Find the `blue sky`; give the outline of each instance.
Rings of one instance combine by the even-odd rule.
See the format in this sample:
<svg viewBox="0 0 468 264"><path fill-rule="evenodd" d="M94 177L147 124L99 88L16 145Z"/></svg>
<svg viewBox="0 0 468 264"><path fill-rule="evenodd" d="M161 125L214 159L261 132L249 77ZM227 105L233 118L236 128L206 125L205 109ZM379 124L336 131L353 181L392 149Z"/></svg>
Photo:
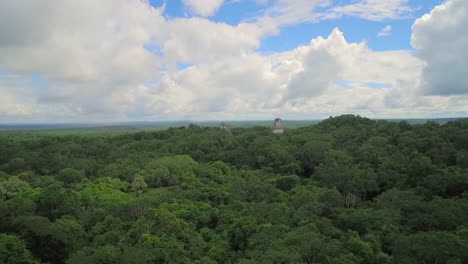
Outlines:
<svg viewBox="0 0 468 264"><path fill-rule="evenodd" d="M377 51L404 49L413 49L410 42L412 32L411 28L415 19L429 12L436 6L444 2L444 0L412 0L407 4L415 10L406 17L401 19L385 19L381 21L371 21L349 16L345 16L339 19L333 19L317 22L308 22L282 27L279 35L268 37L262 40L262 44L258 51L263 52L278 52L290 50L300 45L306 45L313 39L319 36L327 36L333 29L337 27L344 32L348 41L353 42L367 41L370 48ZM255 17L260 15L265 9L274 5L274 1L270 1L266 4L251 0L226 1L215 14L208 18L213 21L235 25L250 20ZM182 0L170 0L166 2L165 15L172 18L181 17L191 17L196 16L183 4ZM392 26L392 31L390 35L385 37L379 37L378 34L387 25ZM165 1L159 0L151 0L150 2L153 6L158 7L162 6ZM351 3L351 1L342 0L334 2L343 4Z"/></svg>
<svg viewBox="0 0 468 264"><path fill-rule="evenodd" d="M280 116L284 119L314 119L343 114L357 114L374 118L410 118L468 116L468 74L464 71L468 66L468 1L464 0L133 0L59 0L2 0L0 4L0 122L63 122L181 120L227 120L270 119Z"/></svg>

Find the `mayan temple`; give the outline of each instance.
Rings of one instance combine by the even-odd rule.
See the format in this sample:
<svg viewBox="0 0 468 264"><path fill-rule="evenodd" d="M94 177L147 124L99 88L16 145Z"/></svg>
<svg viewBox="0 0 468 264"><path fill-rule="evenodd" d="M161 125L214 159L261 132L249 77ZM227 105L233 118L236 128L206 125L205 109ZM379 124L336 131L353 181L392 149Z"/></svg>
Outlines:
<svg viewBox="0 0 468 264"><path fill-rule="evenodd" d="M284 129L282 124L282 120L280 118L276 118L274 121L274 123L273 130L272 130L274 134L278 135L282 135L284 133Z"/></svg>
<svg viewBox="0 0 468 264"><path fill-rule="evenodd" d="M221 130L222 130L227 134L232 134L231 130L231 126L226 124L223 121L221 124L221 128L220 126Z"/></svg>

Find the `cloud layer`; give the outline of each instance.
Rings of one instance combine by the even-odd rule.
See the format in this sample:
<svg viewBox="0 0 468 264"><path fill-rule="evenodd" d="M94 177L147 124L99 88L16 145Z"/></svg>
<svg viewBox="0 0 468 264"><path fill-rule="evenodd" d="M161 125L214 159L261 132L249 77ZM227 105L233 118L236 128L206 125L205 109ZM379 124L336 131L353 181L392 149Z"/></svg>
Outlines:
<svg viewBox="0 0 468 264"><path fill-rule="evenodd" d="M386 19L396 19L406 17L414 11L413 9L406 4L410 1L408 0L361 0L359 1L352 1L351 0L352 4L340 6L336 7L332 9L331 15L340 16L348 15L349 16L355 16L370 20L380 21Z"/></svg>
<svg viewBox="0 0 468 264"><path fill-rule="evenodd" d="M384 27L378 34L379 37L383 37L390 36L392 32L392 26L390 25L388 25Z"/></svg>
<svg viewBox="0 0 468 264"><path fill-rule="evenodd" d="M265 37L280 33L283 27L305 22L317 21L345 16L354 16L372 20L403 18L413 11L404 0L360 0L348 5L334 6L328 0L278 0L257 17L234 26L202 18L213 14L224 4L222 0L195 1L183 0L192 12L203 17L166 18L163 8L153 8L147 1L137 0L62 0L26 1L6 0L0 3L0 120L85 120L244 119L270 118L279 115L291 118L318 118L344 113L353 113L377 117L437 116L466 114L468 79L464 69L468 69L467 4L462 0L451 0L414 22L412 44L417 51L395 51L377 52L369 49L366 42L349 43L340 29L333 30L328 37L316 37L308 44L285 52L262 54L257 51ZM39 83L33 78L38 76L44 83ZM181 70L180 63L187 65Z"/></svg>
<svg viewBox="0 0 468 264"><path fill-rule="evenodd" d="M210 16L214 14L221 6L223 4L224 0L183 0L183 3L188 7L195 13L202 16Z"/></svg>
<svg viewBox="0 0 468 264"><path fill-rule="evenodd" d="M424 90L426 94L441 95L455 95L468 94L468 5L468 1L460 0L451 0L433 9L430 14L425 15L416 21L413 27L412 45L418 50L418 56L428 64L424 71Z"/></svg>

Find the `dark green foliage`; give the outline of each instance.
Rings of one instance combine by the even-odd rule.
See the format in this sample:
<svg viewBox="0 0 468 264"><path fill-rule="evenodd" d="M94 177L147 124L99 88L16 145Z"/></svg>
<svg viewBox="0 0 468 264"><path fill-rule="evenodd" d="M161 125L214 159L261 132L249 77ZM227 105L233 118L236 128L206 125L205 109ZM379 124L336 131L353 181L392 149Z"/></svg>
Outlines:
<svg viewBox="0 0 468 264"><path fill-rule="evenodd" d="M0 264L29 264L38 263L32 256L30 251L26 247L25 242L16 236L12 235L0 234Z"/></svg>
<svg viewBox="0 0 468 264"><path fill-rule="evenodd" d="M275 136L266 127L234 128L229 136L218 129L194 125L163 130L129 133L86 135L82 134L0 133L0 263L80 263L240 263L244 264L337 263L468 263L468 119L440 125L435 123L411 125L406 122L375 121L350 115L328 119L312 126L286 130L283 136Z"/></svg>

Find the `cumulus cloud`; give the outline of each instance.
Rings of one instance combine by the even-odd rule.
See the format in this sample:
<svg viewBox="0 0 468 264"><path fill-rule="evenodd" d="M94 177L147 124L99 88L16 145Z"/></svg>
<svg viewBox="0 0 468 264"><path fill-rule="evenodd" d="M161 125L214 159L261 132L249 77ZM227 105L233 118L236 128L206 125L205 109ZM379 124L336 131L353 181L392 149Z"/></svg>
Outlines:
<svg viewBox="0 0 468 264"><path fill-rule="evenodd" d="M39 93L32 94L36 101L44 105L49 105L53 112L67 113L73 116L113 116L124 118L128 111L136 111L134 106L143 91L147 91L146 84L161 79L161 74L167 66L174 71L177 62L190 63L209 63L252 53L254 49L259 47L261 38L266 35L276 33L276 28L268 18L252 23L243 23L236 26L213 22L203 18L179 19L167 20L162 14L163 10L151 7L147 1L109 0L96 1L46 0L39 4L32 0L26 1L5 0L0 3L0 69L19 74L40 74L50 85ZM5 100L11 96L4 92L0 95ZM16 92L11 88L10 95Z"/></svg>
<svg viewBox="0 0 468 264"><path fill-rule="evenodd" d="M159 83L149 88L144 95L145 109L140 109L140 112L153 113L162 113L166 116L175 116L179 113L184 113L185 118L209 117L216 118L233 116L252 117L261 117L287 113L296 116L321 117L340 112L382 114L391 108L398 109L405 106L417 95L412 87L416 87L423 64L411 52L403 51L375 52L369 49L366 43L348 43L340 29L336 29L326 38L319 37L311 41L309 45L302 46L290 51L265 55L250 53L239 56L233 56L216 62L194 65L180 72L167 73ZM384 89L373 89L364 84L370 82L390 84L392 88ZM352 87L348 88L335 84L335 80L351 80Z"/></svg>
<svg viewBox="0 0 468 264"><path fill-rule="evenodd" d="M112 0L95 1L47 0L39 2L35 1L19 1L7 0L2 2L0 10L1 21L0 26L0 56L1 66L8 70L20 73L45 73L52 79L63 81L88 81L100 79L112 72L118 72L118 76L124 78L137 73L142 77L149 72L145 68L150 69L156 67L154 55L142 47L151 41L152 32L164 21L158 10L150 7L142 1Z"/></svg>
<svg viewBox="0 0 468 264"><path fill-rule="evenodd" d="M183 3L188 7L195 13L198 15L205 16L205 17L210 16L215 14L217 10L221 7L224 1L225 0L183 0Z"/></svg>
<svg viewBox="0 0 468 264"><path fill-rule="evenodd" d="M193 18L187 19L183 18L179 18L167 22L165 34L160 34L160 44L166 60L173 68L176 62L189 63L204 63L216 61L225 57L238 56L253 52L254 49L259 48L261 39L265 36L276 33L276 28L271 20L265 19L256 23L242 23L236 26L232 26L224 23L218 23L202 18Z"/></svg>
<svg viewBox="0 0 468 264"><path fill-rule="evenodd" d="M339 113L352 113L381 117L397 117L413 115L433 115L438 108L444 108L443 113L461 113L468 100L466 96L443 96L421 97L418 88L422 86L433 93L436 86L427 85L433 79L450 81L450 94L462 94L464 77L454 71L445 74L444 69L466 69L463 64L466 60L466 37L460 24L466 23L466 18L458 13L453 17L445 14L453 11L435 11L415 23L412 43L418 51L418 57L412 51L393 51L377 52L369 49L366 42L350 43L338 28L327 37L317 37L307 44L285 52L262 54L257 51L264 37L280 33L281 26L349 15L375 20L403 17L411 11L406 5L406 1L384 1L370 0L354 1L348 6L332 7L329 0L277 0L274 5L277 9L266 8L265 13L255 19L234 26L198 17L169 19L164 17L162 9L152 7L145 0L66 0L22 1L6 0L0 2L0 68L14 74L16 81L8 81L0 74L0 118L15 117L47 118L56 120L195 119L217 119L270 118L278 115L301 118L318 118ZM39 74L48 85L39 88L33 81L24 82L31 74ZM461 0L451 0L445 8L467 7ZM387 88L376 89L369 87L368 83L384 83ZM176 68L179 62L190 66L180 71ZM340 79L348 82L347 87L339 84ZM457 81L439 79L457 77ZM441 62L444 67L430 66ZM455 61L454 50L460 51ZM453 38L453 43L442 40ZM378 7L389 10L378 11Z"/></svg>
<svg viewBox="0 0 468 264"><path fill-rule="evenodd" d="M468 36L467 32L468 22L468 2L463 0L450 0L445 3L433 9L431 13L425 15L416 21L413 26L413 33L411 42L414 48L417 49L419 57L425 61L427 65L424 71L424 78L423 89L426 94L439 95L453 95L468 94Z"/></svg>
<svg viewBox="0 0 468 264"><path fill-rule="evenodd" d="M123 104L115 104L112 95L127 89L131 89L141 83L153 79L155 74L162 65L159 56L145 49L145 45L150 44L158 30L165 21L160 10L150 7L145 1L112 0L92 1L50 0L40 1L21 1L5 0L0 5L0 68L19 74L41 74L51 85L38 95L37 101L58 106L64 104L78 114L86 114L90 111L115 113L116 107L120 111ZM113 108L106 107L114 104ZM20 25L18 29L13 25Z"/></svg>
<svg viewBox="0 0 468 264"><path fill-rule="evenodd" d="M378 34L379 38L380 37L390 36L392 32L392 26L390 25L388 25L384 27Z"/></svg>
<svg viewBox="0 0 468 264"><path fill-rule="evenodd" d="M301 71L294 76L288 85L288 93L285 99L287 100L299 98L305 98L319 94L326 90L332 81L338 79L342 70L341 65L333 53L342 46L347 44L341 31L335 29L327 39L323 39L322 37L312 40L310 46L302 48L301 55L298 59L302 66Z"/></svg>

